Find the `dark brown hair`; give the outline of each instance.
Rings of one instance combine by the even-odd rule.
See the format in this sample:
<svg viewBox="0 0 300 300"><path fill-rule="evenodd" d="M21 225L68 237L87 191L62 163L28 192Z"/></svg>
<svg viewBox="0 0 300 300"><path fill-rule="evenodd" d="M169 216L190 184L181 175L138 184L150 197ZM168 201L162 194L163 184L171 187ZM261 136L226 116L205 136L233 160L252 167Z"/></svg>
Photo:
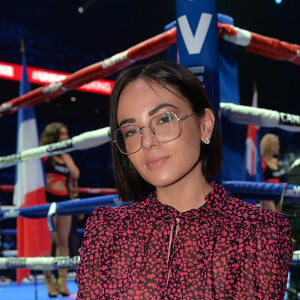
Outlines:
<svg viewBox="0 0 300 300"><path fill-rule="evenodd" d="M213 110L209 99L199 79L188 69L176 63L169 61L158 61L147 65L136 65L121 72L117 79L110 100L110 127L112 137L119 125L117 119L118 106L120 94L127 85L135 80L140 79L156 83L166 88L171 87L181 95L188 100L193 110L200 118L205 112L205 107ZM139 174L131 163L127 155L120 153L116 146L112 142L112 154L115 179L119 195L124 202L128 200L137 201L142 200L156 188L144 180ZM201 148L200 159L204 176L208 179L216 176L221 168L222 160L222 145L220 132L215 122L210 144L207 145L202 143Z"/></svg>

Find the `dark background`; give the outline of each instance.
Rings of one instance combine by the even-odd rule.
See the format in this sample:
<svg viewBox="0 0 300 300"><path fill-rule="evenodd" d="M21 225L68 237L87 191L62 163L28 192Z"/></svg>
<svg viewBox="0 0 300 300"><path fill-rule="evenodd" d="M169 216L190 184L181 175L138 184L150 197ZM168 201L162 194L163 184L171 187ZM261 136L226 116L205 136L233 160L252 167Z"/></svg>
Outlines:
<svg viewBox="0 0 300 300"><path fill-rule="evenodd" d="M123 1L119 0L101 1L53 0L1 1L0 12L0 61L21 64L20 39L25 40L27 65L70 73L111 56L163 31L165 25L175 20L175 1L167 0L159 0L143 1L139 0ZM252 85L256 80L259 96L258 101L260 107L296 114L300 114L300 67L288 62L279 62L246 52L244 48L238 48L240 98L243 105L251 105ZM233 16L236 26L292 43L300 44L299 22L300 0L283 0L282 5L276 5L274 0L243 1L239 0L218 0L218 11ZM108 126L108 96L71 91L61 97L39 105L35 109L40 133L46 124L52 121L62 121L68 126L71 136L86 131ZM109 144L89 150L73 152L73 156L81 170L80 185L94 187L114 187ZM16 114L0 118L0 131L2 140L0 148L0 155L6 155L16 152ZM19 91L19 83L10 81L0 80L0 104L17 96ZM272 131L280 134L282 142L282 152L296 151L299 146L297 135L277 130ZM14 184L14 167L0 170L0 184ZM89 2L93 4L82 14L78 14L78 6ZM166 58L166 54L162 53L155 58ZM77 102L69 101L72 96L76 96ZM116 73L108 78L115 79ZM271 129L261 129L267 131Z"/></svg>

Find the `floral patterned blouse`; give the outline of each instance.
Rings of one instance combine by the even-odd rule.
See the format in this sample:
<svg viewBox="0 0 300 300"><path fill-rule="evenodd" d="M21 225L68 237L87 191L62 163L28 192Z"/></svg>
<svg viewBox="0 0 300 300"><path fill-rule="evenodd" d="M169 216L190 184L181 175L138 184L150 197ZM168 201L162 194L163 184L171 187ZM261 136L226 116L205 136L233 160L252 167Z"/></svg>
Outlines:
<svg viewBox="0 0 300 300"><path fill-rule="evenodd" d="M272 300L283 299L292 253L289 225L284 216L277 212L263 210L228 195L222 186L212 183L213 189L206 197L206 203L200 208L181 213L169 206L161 204L153 192L145 201L118 208L104 207L97 208L89 218L82 246L80 263L77 270L78 292L77 299L89 300L94 299L199 299L268 299Z"/></svg>

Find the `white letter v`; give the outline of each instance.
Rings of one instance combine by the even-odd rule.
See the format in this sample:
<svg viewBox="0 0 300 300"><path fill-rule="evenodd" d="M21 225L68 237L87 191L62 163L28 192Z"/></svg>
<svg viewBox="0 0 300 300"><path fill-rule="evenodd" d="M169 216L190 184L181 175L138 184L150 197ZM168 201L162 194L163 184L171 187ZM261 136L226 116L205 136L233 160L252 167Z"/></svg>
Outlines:
<svg viewBox="0 0 300 300"><path fill-rule="evenodd" d="M192 32L186 16L186 15L182 16L178 18L178 22L183 38L189 54L196 54L200 53L211 21L212 15L206 13L202 13L200 20L197 27L194 37Z"/></svg>

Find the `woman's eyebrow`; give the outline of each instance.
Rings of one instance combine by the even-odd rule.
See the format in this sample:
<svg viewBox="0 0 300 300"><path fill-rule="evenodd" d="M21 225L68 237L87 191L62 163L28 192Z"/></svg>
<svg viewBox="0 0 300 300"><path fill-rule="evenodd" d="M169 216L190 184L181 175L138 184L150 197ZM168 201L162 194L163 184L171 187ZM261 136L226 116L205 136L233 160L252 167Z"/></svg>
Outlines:
<svg viewBox="0 0 300 300"><path fill-rule="evenodd" d="M125 119L120 122L119 126L120 128L123 124L127 124L136 122L137 121L133 118L128 118L130 119Z"/></svg>
<svg viewBox="0 0 300 300"><path fill-rule="evenodd" d="M160 110L166 107L170 107L175 108L177 109L178 107L172 104L168 103L163 103L159 105L153 109L149 111L148 115L151 116L158 112Z"/></svg>
<svg viewBox="0 0 300 300"><path fill-rule="evenodd" d="M151 116L155 114L162 109L166 107L170 107L175 108L177 109L178 107L172 104L168 103L162 103L148 112L148 115ZM132 118L127 118L129 119L125 119L120 122L119 127L120 127L125 124L135 123L136 121L136 119Z"/></svg>

